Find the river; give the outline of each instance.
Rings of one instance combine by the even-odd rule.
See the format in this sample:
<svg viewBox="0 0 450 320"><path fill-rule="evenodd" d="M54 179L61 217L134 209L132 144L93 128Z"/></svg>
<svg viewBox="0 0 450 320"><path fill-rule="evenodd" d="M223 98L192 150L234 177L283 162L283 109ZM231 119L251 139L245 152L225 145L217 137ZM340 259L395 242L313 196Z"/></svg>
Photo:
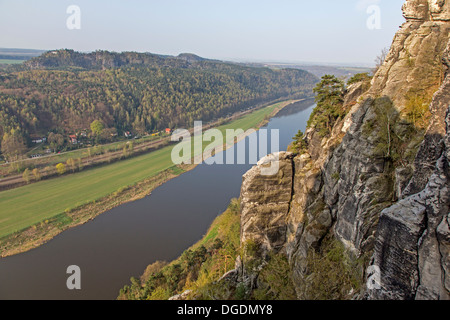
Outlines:
<svg viewBox="0 0 450 320"><path fill-rule="evenodd" d="M0 300L19 299L49 299L53 300L66 299L111 300L117 297L121 288L129 282L131 276L139 277L148 265L158 260L170 261L176 258L186 249L201 239L214 219L225 210L233 197L239 197L242 176L253 165L202 165L160 186L144 199L122 205L103 214L87 224L67 230L44 245L28 252L0 260ZM289 105L275 116L264 129L280 129L280 150L286 150L292 139L299 129L304 130L314 106L312 100ZM78 265L81 270L81 290L67 290L66 281L69 276L66 272L69 265ZM247 139L239 143L249 143Z"/></svg>

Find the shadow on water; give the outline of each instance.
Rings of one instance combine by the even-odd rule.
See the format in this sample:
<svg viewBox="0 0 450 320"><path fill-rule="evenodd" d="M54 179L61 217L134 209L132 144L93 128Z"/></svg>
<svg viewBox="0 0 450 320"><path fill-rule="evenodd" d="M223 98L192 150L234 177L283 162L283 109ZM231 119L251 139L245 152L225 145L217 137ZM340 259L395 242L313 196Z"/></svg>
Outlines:
<svg viewBox="0 0 450 320"><path fill-rule="evenodd" d="M226 209L231 198L239 196L242 176L252 165L202 165L166 183L153 191L151 195L143 199L117 207L99 216L94 220L84 225L65 231L43 246L25 253L0 260L0 299L115 299L123 286L129 282L130 277L142 274L146 266L158 260L170 261L174 259L203 236L214 219ZM293 104L287 107L270 121L266 129L280 129L280 150L285 150L299 129L305 130L306 123L313 108L313 101ZM66 272L69 265L78 265L81 269L81 290L69 291L66 286L66 281L69 276Z"/></svg>

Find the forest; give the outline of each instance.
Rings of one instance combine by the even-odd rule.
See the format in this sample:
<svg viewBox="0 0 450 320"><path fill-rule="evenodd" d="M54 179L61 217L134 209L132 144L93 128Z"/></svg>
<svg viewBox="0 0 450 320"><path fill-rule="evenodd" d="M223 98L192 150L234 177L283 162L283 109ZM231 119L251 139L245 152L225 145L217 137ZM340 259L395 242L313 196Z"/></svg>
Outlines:
<svg viewBox="0 0 450 320"><path fill-rule="evenodd" d="M57 135L60 145L71 145L69 136L87 136L97 143L109 142L129 131L134 135L145 135L171 128L191 127L195 120L210 121L256 105L284 98L300 98L311 96L313 87L319 79L304 70L259 68L205 59L187 53L176 57L134 52L118 53L103 51L80 53L69 49L47 52L20 65L13 65L0 69L0 139L3 157L15 161L27 148L32 146L32 140L47 139L50 134ZM100 130L92 130L92 123L99 123Z"/></svg>

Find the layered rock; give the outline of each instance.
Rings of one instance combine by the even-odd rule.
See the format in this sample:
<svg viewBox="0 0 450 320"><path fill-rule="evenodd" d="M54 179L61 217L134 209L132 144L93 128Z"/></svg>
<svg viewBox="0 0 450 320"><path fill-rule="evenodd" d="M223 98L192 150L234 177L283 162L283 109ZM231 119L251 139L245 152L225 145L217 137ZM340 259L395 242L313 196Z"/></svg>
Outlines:
<svg viewBox="0 0 450 320"><path fill-rule="evenodd" d="M407 0L403 7L404 16L407 20L396 34L384 64L380 67L372 82L371 94L381 96L389 96L400 110L405 104L408 95L419 93L431 94L437 90L444 75L444 69L441 62L442 54L446 47L449 39L450 25L450 0Z"/></svg>
<svg viewBox="0 0 450 320"><path fill-rule="evenodd" d="M402 8L404 16L408 21L414 20L421 21L450 21L450 5L448 1L442 0L409 0L411 1L406 1Z"/></svg>
<svg viewBox="0 0 450 320"><path fill-rule="evenodd" d="M312 127L305 134L309 149L301 155L282 154L278 174L270 177L259 174L263 164L256 166L245 175L241 191L242 209L242 242L254 240L264 249L259 252L262 261L268 250L284 251L290 259L299 298L308 275L307 256L312 250L320 251L323 239L330 235L344 244L354 257L373 254L371 265L380 269L381 283L379 288L363 288L356 297L372 299L449 299L450 268L449 245L450 186L449 171L450 92L449 61L450 1L408 0L403 7L406 22L396 35L387 58L374 77L368 91L364 92L362 84L353 85L345 97L345 107L348 111L347 116L336 123L330 135L323 139ZM405 120L403 111L410 97L416 95L425 96L434 94L430 107L431 119L422 144L418 147L417 141L403 141L404 147L410 153L418 153L413 161L398 163L379 153L379 132L385 129L380 122L380 111L391 114L397 133L406 132L412 125ZM245 260L239 268L245 270Z"/></svg>
<svg viewBox="0 0 450 320"><path fill-rule="evenodd" d="M250 239L258 243L259 247L264 251L273 250L278 250L285 244L286 238L286 225L285 220L290 209L290 205L292 197L293 170L293 154L282 152L274 156L270 155L260 160L257 166L254 167L243 176L243 181L241 195L242 210L241 217L241 244ZM279 169L277 174L272 176L264 174L264 167L276 165Z"/></svg>
<svg viewBox="0 0 450 320"><path fill-rule="evenodd" d="M378 229L377 240L372 264L381 268L381 289L368 291L369 298L376 299L450 299L449 274L450 267L448 217L450 210L450 143L450 75L449 71L450 47L450 41L442 59L446 69L446 76L441 87L434 96L430 108L432 116L428 130L414 162L414 172L412 178L403 193L403 199L391 207L382 212Z"/></svg>

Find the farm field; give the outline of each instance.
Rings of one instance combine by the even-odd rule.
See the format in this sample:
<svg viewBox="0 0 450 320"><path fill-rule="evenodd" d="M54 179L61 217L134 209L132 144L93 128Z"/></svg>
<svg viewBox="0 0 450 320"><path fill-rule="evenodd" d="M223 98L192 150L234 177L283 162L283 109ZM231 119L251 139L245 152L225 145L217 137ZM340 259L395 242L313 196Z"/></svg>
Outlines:
<svg viewBox="0 0 450 320"><path fill-rule="evenodd" d="M107 165L64 176L59 178L42 181L18 188L0 192L0 238L21 230L67 211L102 198L113 193L121 188L130 186L145 179L155 176L159 173L174 166L171 159L172 145L153 152ZM278 108L284 107L292 101L275 104L258 110L217 128L225 134L226 129L241 129L245 130L258 127L262 122Z"/></svg>

